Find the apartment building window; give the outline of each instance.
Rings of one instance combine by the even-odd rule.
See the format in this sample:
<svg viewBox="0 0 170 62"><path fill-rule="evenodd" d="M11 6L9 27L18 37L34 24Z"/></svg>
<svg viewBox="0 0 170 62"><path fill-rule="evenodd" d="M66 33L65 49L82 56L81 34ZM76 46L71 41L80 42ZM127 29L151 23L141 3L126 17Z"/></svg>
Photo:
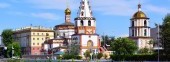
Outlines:
<svg viewBox="0 0 170 62"><path fill-rule="evenodd" d="M35 40L35 38L32 39Z"/></svg>
<svg viewBox="0 0 170 62"><path fill-rule="evenodd" d="M39 33L36 34L39 35Z"/></svg>
<svg viewBox="0 0 170 62"><path fill-rule="evenodd" d="M44 38L41 39L44 40Z"/></svg>
<svg viewBox="0 0 170 62"><path fill-rule="evenodd" d="M42 34L43 36L43 33Z"/></svg>
<svg viewBox="0 0 170 62"><path fill-rule="evenodd" d="M49 36L48 32L47 34L46 32L46 36Z"/></svg>
<svg viewBox="0 0 170 62"><path fill-rule="evenodd" d="M39 40L39 38L36 39Z"/></svg>
<svg viewBox="0 0 170 62"><path fill-rule="evenodd" d="M32 34L35 35L35 33Z"/></svg>
<svg viewBox="0 0 170 62"><path fill-rule="evenodd" d="M39 45L39 43L36 44Z"/></svg>
<svg viewBox="0 0 170 62"><path fill-rule="evenodd" d="M35 45L35 43L32 44Z"/></svg>

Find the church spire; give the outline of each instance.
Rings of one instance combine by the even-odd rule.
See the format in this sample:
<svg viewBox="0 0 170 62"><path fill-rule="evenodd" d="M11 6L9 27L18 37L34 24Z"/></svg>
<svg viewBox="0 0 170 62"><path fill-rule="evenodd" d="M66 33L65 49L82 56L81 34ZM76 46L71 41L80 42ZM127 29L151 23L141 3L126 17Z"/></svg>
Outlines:
<svg viewBox="0 0 170 62"><path fill-rule="evenodd" d="M138 11L141 11L141 7L140 0L139 0L138 9Z"/></svg>
<svg viewBox="0 0 170 62"><path fill-rule="evenodd" d="M141 4L139 2L138 7L138 11L141 11Z"/></svg>
<svg viewBox="0 0 170 62"><path fill-rule="evenodd" d="M66 0L66 3L67 7L65 11L65 23L71 22L70 21L71 15L70 17L71 13L71 10L69 8L68 1Z"/></svg>
<svg viewBox="0 0 170 62"><path fill-rule="evenodd" d="M92 17L91 5L90 7L89 2L88 0L87 0L82 0L79 8L78 17Z"/></svg>

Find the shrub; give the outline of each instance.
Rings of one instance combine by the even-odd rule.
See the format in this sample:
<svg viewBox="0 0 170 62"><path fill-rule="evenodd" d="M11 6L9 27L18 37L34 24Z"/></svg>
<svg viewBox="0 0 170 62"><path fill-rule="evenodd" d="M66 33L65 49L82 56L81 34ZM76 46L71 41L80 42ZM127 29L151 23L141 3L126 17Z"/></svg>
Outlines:
<svg viewBox="0 0 170 62"><path fill-rule="evenodd" d="M97 56L98 60L99 59L104 55L102 53L98 53Z"/></svg>

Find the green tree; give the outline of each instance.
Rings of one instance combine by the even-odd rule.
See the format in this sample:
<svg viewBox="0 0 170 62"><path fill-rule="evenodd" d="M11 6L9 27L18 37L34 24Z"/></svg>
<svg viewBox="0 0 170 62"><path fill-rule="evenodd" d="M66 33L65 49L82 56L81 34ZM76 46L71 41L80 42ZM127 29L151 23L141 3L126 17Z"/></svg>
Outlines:
<svg viewBox="0 0 170 62"><path fill-rule="evenodd" d="M145 48L140 49L139 52L141 54L148 54L149 53L149 49L145 47Z"/></svg>
<svg viewBox="0 0 170 62"><path fill-rule="evenodd" d="M13 42L13 43L8 45L7 48L8 57L10 57L12 54L13 52L13 56L15 56L20 57L21 55L21 48L18 42ZM12 50L13 50L13 51L12 52Z"/></svg>
<svg viewBox="0 0 170 62"><path fill-rule="evenodd" d="M7 29L3 30L3 31L1 35L2 35L2 40L5 46L9 46L8 45L13 43L11 42L15 40L13 38L12 34L13 36L13 31L10 29Z"/></svg>
<svg viewBox="0 0 170 62"><path fill-rule="evenodd" d="M112 50L113 50L115 55L129 55L134 53L137 49L137 47L134 41L130 39L126 38L117 38L113 43L112 41L112 46L111 44Z"/></svg>
<svg viewBox="0 0 170 62"><path fill-rule="evenodd" d="M103 53L98 53L97 56L98 59L101 59L103 55Z"/></svg>
<svg viewBox="0 0 170 62"><path fill-rule="evenodd" d="M79 55L79 54L80 50L79 52L80 48L80 45L76 44L78 43L74 44L74 42L71 46L70 52L68 53L75 55Z"/></svg>
<svg viewBox="0 0 170 62"><path fill-rule="evenodd" d="M155 41L151 40L147 43L150 45L149 48L149 53L151 54L153 52L153 48L152 47L154 43L154 42Z"/></svg>
<svg viewBox="0 0 170 62"><path fill-rule="evenodd" d="M85 59L90 58L90 51L86 50L86 53L85 51L84 56L87 58Z"/></svg>
<svg viewBox="0 0 170 62"><path fill-rule="evenodd" d="M164 48L164 52L167 56L168 55L170 54L170 14L168 14L168 16L167 14L163 20L163 23L160 30L161 30L160 33L161 37L161 41L163 41Z"/></svg>

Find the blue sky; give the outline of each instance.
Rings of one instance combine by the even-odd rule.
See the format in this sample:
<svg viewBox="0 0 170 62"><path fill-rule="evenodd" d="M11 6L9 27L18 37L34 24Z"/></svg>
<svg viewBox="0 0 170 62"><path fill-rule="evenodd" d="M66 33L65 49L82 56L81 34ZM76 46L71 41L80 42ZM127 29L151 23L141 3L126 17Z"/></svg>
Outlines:
<svg viewBox="0 0 170 62"><path fill-rule="evenodd" d="M37 26L53 27L64 22L64 11L66 7L66 0L0 0L0 23L1 21L0 27L0 31L1 33L3 29L14 29L32 25ZM129 20L132 16L137 10L137 5L139 2L139 0L90 0L90 3L92 7L93 13L93 14L97 20L97 33L101 35L103 35L103 32L105 35L116 36L116 37L123 36L128 36L128 29L130 22L130 20ZM142 11L150 18L150 26L153 27L154 27L154 23L162 23L162 19L169 11L170 13L170 0L141 0L142 7ZM68 4L72 11L72 22L74 22L74 19L77 15L78 8L81 0L68 0Z"/></svg>

